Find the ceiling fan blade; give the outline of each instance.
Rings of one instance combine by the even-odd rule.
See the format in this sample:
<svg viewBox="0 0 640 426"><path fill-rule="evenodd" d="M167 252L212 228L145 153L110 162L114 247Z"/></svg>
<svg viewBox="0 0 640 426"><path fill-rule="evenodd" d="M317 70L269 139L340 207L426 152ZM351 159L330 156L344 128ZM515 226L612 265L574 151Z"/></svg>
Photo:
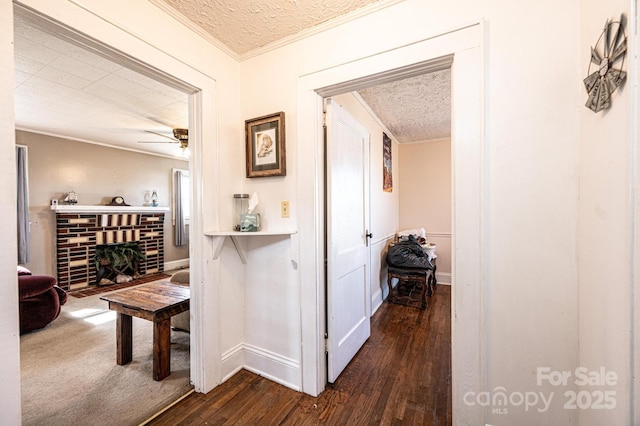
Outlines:
<svg viewBox="0 0 640 426"><path fill-rule="evenodd" d="M175 138L171 136L154 131L149 130L145 130L145 132L166 138L174 142L175 142L179 141Z"/></svg>

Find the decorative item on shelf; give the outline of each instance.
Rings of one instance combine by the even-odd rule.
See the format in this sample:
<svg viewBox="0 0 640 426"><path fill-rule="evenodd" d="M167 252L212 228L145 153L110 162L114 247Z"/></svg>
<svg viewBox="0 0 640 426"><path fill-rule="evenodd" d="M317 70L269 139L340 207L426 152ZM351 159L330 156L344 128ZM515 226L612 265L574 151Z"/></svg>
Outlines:
<svg viewBox="0 0 640 426"><path fill-rule="evenodd" d="M150 206L151 204L151 191L149 190L145 190L144 199L144 206Z"/></svg>
<svg viewBox="0 0 640 426"><path fill-rule="evenodd" d="M153 190L151 196L151 206L156 207L158 206L158 195L156 190Z"/></svg>
<svg viewBox="0 0 640 426"><path fill-rule="evenodd" d="M285 125L285 116L283 111L273 114L252 119L245 121L246 141L246 176L249 178L256 177L279 176L286 176Z"/></svg>
<svg viewBox="0 0 640 426"><path fill-rule="evenodd" d="M233 195L234 201L233 230L236 231L240 231L240 221L241 215L247 212L248 208L249 194L242 193L238 193Z"/></svg>
<svg viewBox="0 0 640 426"><path fill-rule="evenodd" d="M108 205L111 206L130 206L123 200L125 199L121 196L114 196L111 201Z"/></svg>
<svg viewBox="0 0 640 426"><path fill-rule="evenodd" d="M64 198L63 201L66 204L72 204L70 205L76 204L78 203L78 199L77 195L75 191L69 191Z"/></svg>
<svg viewBox="0 0 640 426"><path fill-rule="evenodd" d="M254 192L249 200L247 212L240 215L240 232L257 232L260 228L260 215L257 213L255 213L255 209L259 202L257 193Z"/></svg>

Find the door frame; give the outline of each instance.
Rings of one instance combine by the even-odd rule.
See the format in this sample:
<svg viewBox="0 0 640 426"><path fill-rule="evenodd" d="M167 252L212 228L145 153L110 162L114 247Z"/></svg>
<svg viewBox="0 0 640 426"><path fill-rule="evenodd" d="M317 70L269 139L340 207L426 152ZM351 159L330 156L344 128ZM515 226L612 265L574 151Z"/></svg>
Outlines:
<svg viewBox="0 0 640 426"><path fill-rule="evenodd" d="M190 339L190 378L197 392L207 393L221 382L220 347L219 337L220 321L218 314L218 298L208 294L217 292L217 269L210 265L214 251L204 238L204 206L205 201L203 155L203 140L211 141L211 151L215 157L207 159L217 162L218 131L216 93L216 81L214 77L182 61L161 48L148 43L140 37L99 16L87 7L81 7L72 3L58 4L48 3L41 9L35 9L23 4L13 3L19 13L37 23L44 29L68 40L78 42L113 61L188 94L190 150L189 171L191 178L191 220L189 228L190 285L191 289L192 332ZM213 174L213 186L218 189L219 175L217 169ZM204 120L204 116L215 118Z"/></svg>
<svg viewBox="0 0 640 426"><path fill-rule="evenodd" d="M486 200L485 136L486 122L484 99L485 75L485 23L481 20L422 40L300 76L298 80L298 162L299 182L297 195L299 203L299 277L301 284L302 364L302 387L304 392L316 396L325 389L326 367L324 360L324 314L326 305L324 259L325 232L324 219L324 157L322 124L323 98L382 83L442 69L450 64L452 73L452 263L452 373L453 413L456 423L473 424L482 422L483 414L481 407L464 405L463 394L483 388L485 365L485 313L483 296L487 272L485 215L488 204Z"/></svg>

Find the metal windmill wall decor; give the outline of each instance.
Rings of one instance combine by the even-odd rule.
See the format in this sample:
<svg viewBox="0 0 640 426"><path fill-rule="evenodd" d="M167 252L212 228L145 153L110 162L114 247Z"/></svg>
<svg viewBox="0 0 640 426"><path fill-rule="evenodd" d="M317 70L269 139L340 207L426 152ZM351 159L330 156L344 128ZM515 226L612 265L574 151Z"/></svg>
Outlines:
<svg viewBox="0 0 640 426"><path fill-rule="evenodd" d="M627 38L624 31L626 19L623 13L618 21L607 20L602 33L596 42L595 46L591 47L591 54L587 77L583 81L588 94L588 98L585 106L597 113L602 110L610 107L612 94L624 81L626 77L626 72L622 70L627 49ZM592 66L598 67L592 71Z"/></svg>

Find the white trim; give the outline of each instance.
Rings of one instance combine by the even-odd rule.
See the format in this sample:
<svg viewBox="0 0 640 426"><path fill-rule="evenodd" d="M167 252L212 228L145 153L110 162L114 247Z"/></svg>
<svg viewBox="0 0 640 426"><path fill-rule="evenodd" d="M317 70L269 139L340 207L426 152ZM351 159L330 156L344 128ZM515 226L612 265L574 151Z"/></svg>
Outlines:
<svg viewBox="0 0 640 426"><path fill-rule="evenodd" d="M189 228L190 238L189 252L191 261L191 307L192 314L191 351L191 379L197 392L208 392L220 383L220 336L218 332L220 328L218 286L218 263L211 260L211 249L203 235L204 218L203 199L203 141L208 140L207 160L214 164L218 162L219 129L216 99L216 81L206 71L200 70L150 42L135 32L133 27L128 29L92 11L90 7L77 0L71 0L54 5L46 2L36 9L14 3L16 10L37 20L43 25L104 55L117 63L125 64L143 74L190 94L189 99L190 158L189 165L192 182L192 222ZM209 175L208 183L212 193L216 198L219 193L219 171L215 168ZM82 28L83 33L75 28Z"/></svg>
<svg viewBox="0 0 640 426"><path fill-rule="evenodd" d="M190 262L190 258L185 258L187 259L180 259L172 261L168 261L164 263L164 271L170 271L182 269L189 268Z"/></svg>
<svg viewBox="0 0 640 426"><path fill-rule="evenodd" d="M170 207L129 206L94 205L81 205L73 204L69 205L59 204L50 206L51 210L57 213L143 213L166 212L170 211Z"/></svg>
<svg viewBox="0 0 640 426"><path fill-rule="evenodd" d="M187 162L190 160L183 157L157 153L111 144L69 136L52 132L48 132L16 126L15 129L19 131L25 132L58 138L76 142L86 143L99 146L142 154L166 158Z"/></svg>
<svg viewBox="0 0 640 426"><path fill-rule="evenodd" d="M250 51L240 55L240 60L243 61L280 48L315 35L322 33L332 28L342 25L396 4L406 0L380 0L376 2L358 9L315 26L279 40L272 42L262 47Z"/></svg>
<svg viewBox="0 0 640 426"><path fill-rule="evenodd" d="M301 388L299 381L300 375L300 363L296 360L258 347L250 344L243 344L244 357L245 362L244 368L275 382L300 392ZM290 380L286 380L287 376Z"/></svg>
<svg viewBox="0 0 640 426"><path fill-rule="evenodd" d="M450 141L451 140L451 136L446 136L448 137L444 137L429 139L414 141L407 142L403 142L402 145L406 145L421 144L426 143L446 141Z"/></svg>
<svg viewBox="0 0 640 426"><path fill-rule="evenodd" d="M640 164L640 150L638 146L638 135L640 134L639 105L640 88L639 42L638 28L639 13L637 1L632 0L630 5L631 13L631 35L629 39L630 52L628 56L630 60L629 64L628 83L632 88L630 115L630 188L630 206L631 210L630 219L631 240L630 255L630 301L630 353L630 390L629 394L630 418L630 424L640 424L640 363L637 358L640 351L640 267L640 225L640 174L639 170Z"/></svg>
<svg viewBox="0 0 640 426"><path fill-rule="evenodd" d="M240 61L240 55L225 44L211 35L199 26L162 0L149 0L149 2L160 9L166 14L173 18L192 31L237 61Z"/></svg>
<svg viewBox="0 0 640 426"><path fill-rule="evenodd" d="M447 238L451 238L452 236L451 232L427 232L425 233L427 237Z"/></svg>
<svg viewBox="0 0 640 426"><path fill-rule="evenodd" d="M300 377L300 363L296 360L261 348L247 343L241 343L224 352L221 357L223 368L226 372L223 377L224 382L241 370L245 369L289 388L300 391L302 386L294 380ZM288 377L293 380L284 380Z"/></svg>
<svg viewBox="0 0 640 426"><path fill-rule="evenodd" d="M317 396L324 388L325 369L323 339L323 316L325 303L323 255L324 239L323 167L322 120L322 99L319 92L326 96L339 94L333 90L351 91L361 83L372 81L372 76L381 75L392 79L392 70L402 70L453 55L452 76L452 96L455 107L452 112L453 193L453 274L457 284L452 289L453 412L456 424L483 424L484 412L482 407L465 405L462 399L465 392L483 389L485 366L485 347L483 294L489 261L484 257L485 233L484 216L488 207L485 198L485 101L484 97L485 75L485 26L482 20L451 31L359 59L300 76L298 82L298 122L297 135L299 142L297 171L299 176L298 195L299 206L298 219L300 240L299 255L299 282L315 284L301 286L302 362L303 392Z"/></svg>
<svg viewBox="0 0 640 426"><path fill-rule="evenodd" d="M244 53L240 53L233 50L221 41L214 37L199 26L162 0L149 0L150 3L154 5L192 31L211 43L230 56L240 62L266 53L294 43L320 33L355 20L401 2L405 0L381 0L353 11L294 34Z"/></svg>
<svg viewBox="0 0 640 426"><path fill-rule="evenodd" d="M440 284L445 285L451 285L452 283L452 274L450 273L442 272L436 272L436 276L437 284L440 285Z"/></svg>
<svg viewBox="0 0 640 426"><path fill-rule="evenodd" d="M351 93L357 101L375 122L377 125L381 127L385 134L396 144L400 143L396 137L393 134L379 118L376 114L358 92L355 91Z"/></svg>
<svg viewBox="0 0 640 426"><path fill-rule="evenodd" d="M356 91L368 87L385 84L402 79L406 79L442 70L451 68L453 58L453 54L446 54L439 57L413 64L408 65L399 69L395 69L383 70L365 77L352 79L339 83L320 88L315 91L323 97L329 97L333 95ZM361 59L362 60L372 59L379 55L393 52L393 50L388 52L384 52ZM413 43L400 48L409 48L415 44Z"/></svg>

